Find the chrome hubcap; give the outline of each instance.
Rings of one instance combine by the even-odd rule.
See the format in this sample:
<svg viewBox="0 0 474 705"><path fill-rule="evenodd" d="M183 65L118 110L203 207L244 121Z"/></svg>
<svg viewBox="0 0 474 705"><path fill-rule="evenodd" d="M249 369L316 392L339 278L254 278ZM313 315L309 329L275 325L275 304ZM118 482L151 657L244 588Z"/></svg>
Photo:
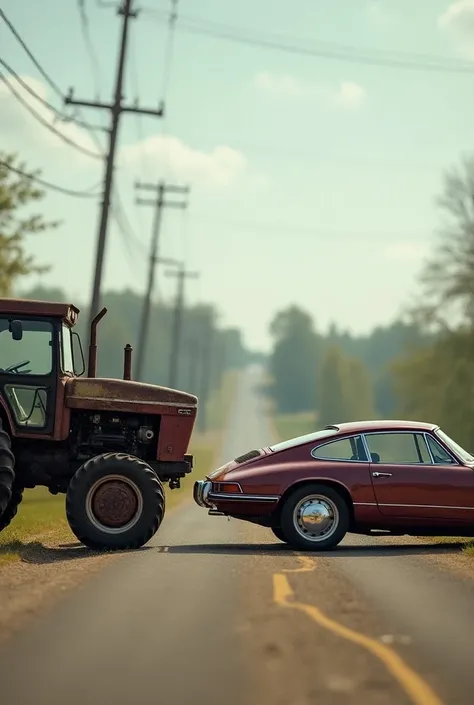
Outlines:
<svg viewBox="0 0 474 705"><path fill-rule="evenodd" d="M132 528L138 521L143 511L143 500L140 490L134 482L122 475L109 475L95 482L89 490L86 499L86 513L89 520L96 528L105 533L112 534L122 533Z"/></svg>
<svg viewBox="0 0 474 705"><path fill-rule="evenodd" d="M294 510L293 517L294 525L299 534L306 539L311 541L318 542L326 539L334 533L339 523L339 513L335 504L328 498L322 495L309 495L298 502Z"/></svg>

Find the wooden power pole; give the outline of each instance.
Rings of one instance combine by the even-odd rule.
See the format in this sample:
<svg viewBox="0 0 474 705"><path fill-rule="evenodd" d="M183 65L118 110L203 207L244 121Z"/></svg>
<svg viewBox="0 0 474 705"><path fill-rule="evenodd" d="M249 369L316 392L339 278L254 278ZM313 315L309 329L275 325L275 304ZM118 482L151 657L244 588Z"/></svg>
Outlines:
<svg viewBox="0 0 474 705"><path fill-rule="evenodd" d="M73 90L70 89L69 94L65 99L65 104L93 108L107 109L111 115L111 122L109 132L109 141L104 180L104 189L97 244L95 271L89 316L89 323L96 314L100 308L101 289L105 252L108 222L113 180L114 165L120 118L123 112L143 114L160 117L164 116L164 107L162 103L157 109L141 108L137 105L127 106L123 104L123 95L122 95L129 26L129 19L137 17L137 12L132 9L133 0L123 0L117 12L123 19L113 103L107 103L96 101L77 100L73 98Z"/></svg>
<svg viewBox="0 0 474 705"><path fill-rule="evenodd" d="M200 273L187 270L183 266L177 271L169 271L166 275L177 277L177 292L175 310L174 314L172 344L170 353L169 372L169 387L173 388L177 386L178 378L179 359L182 327L182 318L184 306L184 283L186 278L198 278Z"/></svg>
<svg viewBox="0 0 474 705"><path fill-rule="evenodd" d="M137 205L151 205L155 207L155 212L153 221L149 263L147 290L144 297L140 327L135 379L142 381L148 343L150 311L155 279L156 267L160 263L178 264L173 261L159 258L159 240L162 218L163 207L187 208L187 201L177 202L168 202L164 200L167 193L177 193L188 194L190 189L186 186L178 186L161 183L156 184L136 183L136 189L156 191L156 199L145 199L137 198Z"/></svg>

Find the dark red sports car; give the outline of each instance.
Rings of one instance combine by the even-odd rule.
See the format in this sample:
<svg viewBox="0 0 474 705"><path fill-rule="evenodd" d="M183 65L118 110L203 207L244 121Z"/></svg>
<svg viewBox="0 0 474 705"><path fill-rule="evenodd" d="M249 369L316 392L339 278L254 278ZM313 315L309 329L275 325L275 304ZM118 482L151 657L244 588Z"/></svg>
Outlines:
<svg viewBox="0 0 474 705"><path fill-rule="evenodd" d="M194 499L198 505L208 508L211 515L225 515L269 527L277 538L299 549L310 550L331 549L341 541L346 533L433 536L439 535L474 536L474 458L435 425L408 421L370 421L336 425L265 448L250 451L214 471L194 485Z"/></svg>

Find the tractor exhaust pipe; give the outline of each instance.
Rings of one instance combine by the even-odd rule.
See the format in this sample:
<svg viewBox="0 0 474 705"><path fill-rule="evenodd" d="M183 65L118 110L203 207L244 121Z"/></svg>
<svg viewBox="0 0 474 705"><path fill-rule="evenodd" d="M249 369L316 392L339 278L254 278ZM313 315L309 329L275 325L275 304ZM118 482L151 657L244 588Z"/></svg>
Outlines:
<svg viewBox="0 0 474 705"><path fill-rule="evenodd" d="M132 353L133 349L131 345L127 344L124 349L124 361L123 380L132 380Z"/></svg>
<svg viewBox="0 0 474 705"><path fill-rule="evenodd" d="M97 325L107 312L107 308L103 308L94 318L91 323L89 348L88 369L88 377L91 378L96 377L97 367Z"/></svg>

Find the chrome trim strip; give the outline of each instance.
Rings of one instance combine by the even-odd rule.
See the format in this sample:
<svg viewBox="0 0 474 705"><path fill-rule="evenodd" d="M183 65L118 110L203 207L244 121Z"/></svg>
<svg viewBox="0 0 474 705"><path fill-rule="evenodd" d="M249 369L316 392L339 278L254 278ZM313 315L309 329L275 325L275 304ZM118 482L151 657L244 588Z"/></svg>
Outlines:
<svg viewBox="0 0 474 705"><path fill-rule="evenodd" d="M427 447L429 455L431 459L431 464L436 465L428 440L428 434L425 432L423 435L426 447Z"/></svg>
<svg viewBox="0 0 474 705"><path fill-rule="evenodd" d="M353 502L354 506L378 506L376 502Z"/></svg>
<svg viewBox="0 0 474 705"><path fill-rule="evenodd" d="M207 496L208 499L219 500L242 500L268 502L276 502L280 499L280 495L256 495L244 494L222 493L216 493L210 492Z"/></svg>
<svg viewBox="0 0 474 705"><path fill-rule="evenodd" d="M387 504L380 504L377 506L384 507L402 507L406 508L410 507L415 508L431 508L453 510L463 510L474 511L474 507L469 507L446 505L430 505L408 504Z"/></svg>

